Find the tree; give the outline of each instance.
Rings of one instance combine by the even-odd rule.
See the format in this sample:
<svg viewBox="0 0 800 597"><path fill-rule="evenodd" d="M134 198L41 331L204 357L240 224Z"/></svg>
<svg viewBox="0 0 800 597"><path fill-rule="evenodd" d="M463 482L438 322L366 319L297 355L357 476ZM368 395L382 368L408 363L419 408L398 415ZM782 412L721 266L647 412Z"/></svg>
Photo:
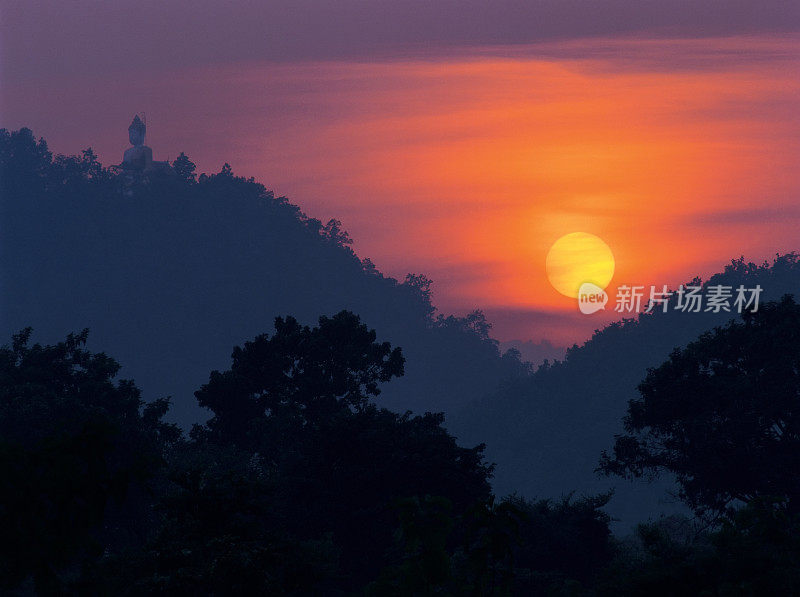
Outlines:
<svg viewBox="0 0 800 597"><path fill-rule="evenodd" d="M668 470L677 476L683 498L698 511L724 512L734 505L764 498L777 498L790 513L800 511L800 382L800 307L787 295L780 302L765 304L758 312L745 314L742 321L735 321L706 333L683 349L676 349L662 366L650 371L639 387L641 397L630 402L625 424L626 434L617 436L612 455L602 454L601 471L631 477L651 476Z"/></svg>
<svg viewBox="0 0 800 597"><path fill-rule="evenodd" d="M442 588L450 578L451 557L448 548L448 539L454 525L452 514L452 505L445 497L427 495L422 499L417 496L399 499L395 505L398 514L399 524L396 540L402 552L402 561L383 570L378 580L367 586L366 595L386 596L393 595L433 595L442 592Z"/></svg>
<svg viewBox="0 0 800 597"><path fill-rule="evenodd" d="M347 232L342 227L342 221L335 219L330 219L326 225L322 228L320 232L323 237L332 243L339 246L348 246L354 242Z"/></svg>
<svg viewBox="0 0 800 597"><path fill-rule="evenodd" d="M195 164L188 158L184 152L181 152L177 158L173 162L172 167L176 174L182 179L188 182L195 182L196 178L196 173L195 175L196 168Z"/></svg>
<svg viewBox="0 0 800 597"><path fill-rule="evenodd" d="M518 511L519 525L519 540L514 549L517 589L523 594L565 594L566 590L556 592L553 587L591 586L597 573L610 562L614 552L613 540L609 526L611 518L602 510L611 499L611 492L594 496L586 496L575 499L570 494L557 500L528 500L514 496L505 501Z"/></svg>
<svg viewBox="0 0 800 597"><path fill-rule="evenodd" d="M602 573L595 585L596 594L603 596L634 595L797 595L800 590L800 517L789 514L766 501L754 500L734 513L714 530L698 529L697 522L669 518L638 526L635 536L620 544L613 562Z"/></svg>
<svg viewBox="0 0 800 597"><path fill-rule="evenodd" d="M103 550L103 522L111 500L121 503L132 484L145 482L160 465L162 449L179 438L178 429L161 421L169 405L164 399L145 406L135 385L126 379L113 383L120 366L104 354L93 354L84 349L87 330L53 346L29 345L30 328L14 336L12 345L0 349L0 505L0 583L11 587L32 576L38 593L57 591L61 583L59 573L69 565L95 556Z"/></svg>
<svg viewBox="0 0 800 597"><path fill-rule="evenodd" d="M433 282L430 278L423 274L415 274L409 273L400 287L408 292L411 297L416 301L420 309L420 313L425 321L433 321L433 316L436 310L432 303L432 298L433 294L432 287Z"/></svg>
<svg viewBox="0 0 800 597"><path fill-rule="evenodd" d="M525 516L513 499L507 499L496 502L494 495L472 506L463 516L461 528L461 544L454 555L455 575L460 586L457 593L475 595L509 595L514 582L515 572L515 549L521 545L520 525Z"/></svg>
<svg viewBox="0 0 800 597"><path fill-rule="evenodd" d="M76 588L82 594L139 595L145 594L214 595L239 594L290 595L326 594L326 584L335 576L337 555L330 538L321 534L319 539L299 540L287 532L276 484L265 472L262 460L234 448L188 442L172 452L169 469L170 482L155 504L162 523L143 548L113 552L91 568Z"/></svg>
<svg viewBox="0 0 800 597"><path fill-rule="evenodd" d="M24 198L43 192L46 178L50 174L53 158L45 140L41 138L37 140L30 129L24 127L18 131L9 131L5 129L0 129L0 189L4 197L18 196Z"/></svg>
<svg viewBox="0 0 800 597"><path fill-rule="evenodd" d="M378 407L370 401L381 393L378 385L404 373L401 349L376 341L376 334L346 310L331 318L321 316L318 327L301 326L294 318L276 318L274 335L264 334L234 350L231 370L212 373L208 382L196 393L199 403L215 412L205 426L196 426L192 433L197 449L234 448L244 453L244 460L258 462L264 476L275 483L269 509L276 517L276 526L298 541L319 541L329 533L339 554L340 588L355 590L373 580L392 561L387 555L392 545L396 517L392 505L405 498L440 496L452 504L454 515L459 515L475 502L489 498L491 469L483 460L484 445L463 449L443 427L443 414L401 415Z"/></svg>
<svg viewBox="0 0 800 597"><path fill-rule="evenodd" d="M294 317L276 318L274 336L263 334L233 350L231 370L222 373L212 372L208 383L195 393L199 403L215 413L207 425L210 437L244 447L258 447L264 422L280 420L288 425L315 425L342 409L363 410L371 398L380 395L379 384L403 373L404 360L400 348L392 348L388 342L377 343L375 331L367 328L355 314L343 311L332 317L320 317L318 327L301 326Z"/></svg>

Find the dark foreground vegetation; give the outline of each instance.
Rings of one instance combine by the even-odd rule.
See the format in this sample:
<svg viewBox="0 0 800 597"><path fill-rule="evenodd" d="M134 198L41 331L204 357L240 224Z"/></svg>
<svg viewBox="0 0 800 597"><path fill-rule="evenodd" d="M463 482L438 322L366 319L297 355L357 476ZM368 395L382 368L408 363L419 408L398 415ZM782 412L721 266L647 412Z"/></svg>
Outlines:
<svg viewBox="0 0 800 597"><path fill-rule="evenodd" d="M664 469L677 474L686 501L697 510L697 520L670 519L640 526L635 538L613 539L603 507L612 496L532 501L516 496L499 499L490 490L491 467L482 456L483 447L463 448L442 427L442 415L404 416L378 407L380 384L404 373L401 350L376 341L376 335L349 311L321 319L316 327L301 326L292 317L276 319L274 333L262 335L234 350L230 370L213 372L195 396L214 415L187 435L163 420L169 402L142 403L133 381L113 381L120 366L110 357L85 350L86 331L50 347L29 343L30 329L19 333L0 353L0 513L3 587L21 593L166 594L567 595L665 594L754 595L792 594L800 589L800 526L798 519L800 307L789 298L702 337L650 374L641 386L642 399L631 402L626 435L618 437L613 454L602 457L606 472L637 476Z"/></svg>

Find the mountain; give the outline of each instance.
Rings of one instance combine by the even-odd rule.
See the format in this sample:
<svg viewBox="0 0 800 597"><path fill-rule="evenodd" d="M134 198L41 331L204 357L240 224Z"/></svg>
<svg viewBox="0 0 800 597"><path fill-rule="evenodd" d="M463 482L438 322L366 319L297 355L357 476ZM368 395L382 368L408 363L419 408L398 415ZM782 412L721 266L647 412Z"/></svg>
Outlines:
<svg viewBox="0 0 800 597"><path fill-rule="evenodd" d="M532 340L513 340L500 343L500 348L504 351L513 349L519 351L521 359L528 362L537 367L541 365L546 361L551 361L562 360L566 351L566 347L556 346L546 339L542 339L539 343Z"/></svg>
<svg viewBox="0 0 800 597"><path fill-rule="evenodd" d="M438 315L430 302L430 281L423 276L410 276L402 282L381 274L369 260L360 260L350 248L350 239L335 219L324 225L253 180L235 176L227 165L218 174L193 176L194 165L184 155L176 161L174 171L136 175L102 167L91 149L78 156L53 156L44 140L35 138L29 129L13 132L0 130L0 273L0 331L5 339L24 327L33 326L35 339L53 343L70 332L90 327L90 348L108 351L126 365L121 375L135 379L148 400L169 394L173 399L172 416L184 426L207 417L192 396L213 370L228 367L232 347L272 329L275 316L292 315L306 325L346 308L358 314L382 339L402 348L407 359L405 376L394 383L378 398L379 404L398 410L428 411L453 410L493 390L501 380L525 374L527 369L514 352L502 356L496 342L488 337L489 326L479 311L464 318Z"/></svg>
<svg viewBox="0 0 800 597"><path fill-rule="evenodd" d="M568 490L589 494L615 489L615 494L607 510L619 520L616 528L623 529L657 514L686 511L670 494L675 488L668 478L652 484L600 477L594 473L601 451L612 448L614 435L621 432L628 401L637 396L637 387L649 368L661 365L674 348L684 346L702 333L731 319L736 313L688 313L675 310L674 297L666 313L658 311L613 323L597 332L583 345L570 348L562 361L540 367L533 375L510 382L501 389L452 414L449 419L449 428L465 442L476 441L487 442L487 457L498 464L494 481L495 491L500 495L514 491L544 497L557 496ZM789 253L759 266L739 258L703 283L704 291L710 286L721 285L750 288L762 286L761 302L800 292L800 256Z"/></svg>

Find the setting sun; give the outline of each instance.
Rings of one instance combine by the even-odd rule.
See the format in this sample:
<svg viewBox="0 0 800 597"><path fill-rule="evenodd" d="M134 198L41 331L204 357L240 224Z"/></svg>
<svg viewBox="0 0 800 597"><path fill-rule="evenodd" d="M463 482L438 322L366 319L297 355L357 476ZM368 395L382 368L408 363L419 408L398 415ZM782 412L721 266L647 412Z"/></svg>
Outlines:
<svg viewBox="0 0 800 597"><path fill-rule="evenodd" d="M546 259L546 269L549 281L556 290L566 296L573 298L577 297L579 287L586 282L590 282L602 288L606 287L613 277L615 266L614 256L606 243L597 236L582 232L574 232L561 237L551 246Z"/></svg>

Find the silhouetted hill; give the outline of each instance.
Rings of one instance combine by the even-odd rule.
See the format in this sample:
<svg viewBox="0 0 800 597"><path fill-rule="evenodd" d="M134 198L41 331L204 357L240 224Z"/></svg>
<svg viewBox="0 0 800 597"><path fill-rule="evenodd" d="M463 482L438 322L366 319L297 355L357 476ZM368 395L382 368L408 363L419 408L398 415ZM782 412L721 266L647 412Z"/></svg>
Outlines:
<svg viewBox="0 0 800 597"><path fill-rule="evenodd" d="M648 368L660 365L675 347L684 346L702 333L731 319L736 313L681 313L672 308L665 313L659 311L614 323L597 332L582 346L569 349L563 361L539 369L530 377L512 382L489 397L481 399L449 418L449 428L465 442L483 441L487 443L487 457L498 464L494 485L499 495L516 490L526 495L558 496L568 489L591 493L615 488L615 494L607 510L622 521L624 527L676 508L682 510L666 492L672 486L667 480L650 486L643 482L633 484L614 478L598 477L594 472L602 450L612 448L614 435L622 432L622 422L629 400L637 396L637 388ZM757 265L738 259L703 284L754 287L758 284L763 288L761 302L800 292L800 259L795 253L777 257L772 264Z"/></svg>
<svg viewBox="0 0 800 597"><path fill-rule="evenodd" d="M536 342L530 340L513 340L499 343L501 350L506 350L513 349L519 351L521 359L531 363L534 367L538 367L546 360L551 362L557 360L562 360L566 351L566 347L556 346L546 339Z"/></svg>
<svg viewBox="0 0 800 597"><path fill-rule="evenodd" d="M324 225L253 180L234 176L227 164L220 173L195 179L191 162L181 155L174 175L133 176L103 168L89 149L80 157L52 156L43 140L36 141L29 129L16 132L0 131L0 179L2 230L0 333L8 338L12 332L33 325L35 338L51 342L71 331L91 328L90 345L113 353L126 365L121 375L134 378L149 400L164 395L173 395L173 414L182 425L205 417L191 395L208 377L209 370L226 366L233 346L272 328L275 316L291 314L304 323L314 323L320 315L352 310L383 339L402 347L407 360L406 375L379 397L381 405L400 410L451 410L491 391L503 379L525 372L516 355L502 356L480 313L464 318L437 316L430 302L430 282L423 276L409 276L403 283L383 275L367 260L361 261L349 247L350 239L336 220Z"/></svg>

